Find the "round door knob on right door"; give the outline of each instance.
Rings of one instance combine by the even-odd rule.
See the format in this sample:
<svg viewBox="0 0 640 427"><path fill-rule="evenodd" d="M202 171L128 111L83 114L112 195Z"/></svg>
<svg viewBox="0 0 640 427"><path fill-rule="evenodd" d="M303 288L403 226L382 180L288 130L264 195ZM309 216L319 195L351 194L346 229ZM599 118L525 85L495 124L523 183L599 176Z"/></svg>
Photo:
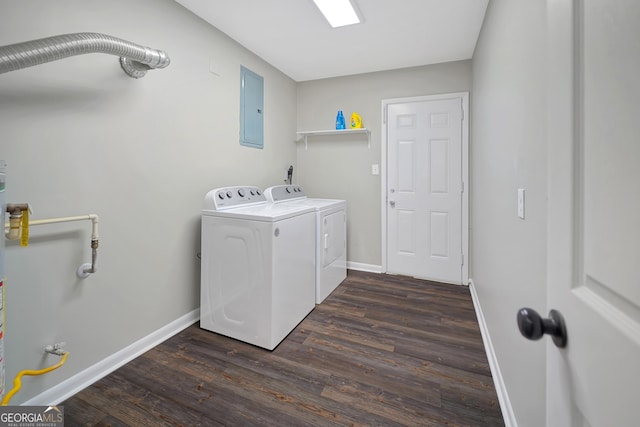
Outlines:
<svg viewBox="0 0 640 427"><path fill-rule="evenodd" d="M560 312L552 309L549 313L549 318L543 318L534 310L530 308L522 308L518 311L517 318L518 328L524 337L531 340L538 340L545 334L550 334L555 345L560 348L564 348L567 343L567 334L564 319Z"/></svg>

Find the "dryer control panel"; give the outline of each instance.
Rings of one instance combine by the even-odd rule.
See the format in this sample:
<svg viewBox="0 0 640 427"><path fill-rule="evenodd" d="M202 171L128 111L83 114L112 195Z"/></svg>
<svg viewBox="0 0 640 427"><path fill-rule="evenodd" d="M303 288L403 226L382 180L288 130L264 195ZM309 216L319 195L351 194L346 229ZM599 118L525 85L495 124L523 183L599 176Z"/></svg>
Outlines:
<svg viewBox="0 0 640 427"><path fill-rule="evenodd" d="M275 202L284 201L303 198L307 197L304 191L301 186L295 185L280 185L276 186L270 187L265 190L265 194L267 198L270 202Z"/></svg>
<svg viewBox="0 0 640 427"><path fill-rule="evenodd" d="M251 186L237 186L235 187L224 187L215 189L208 192L205 197L203 210L221 210L223 209L256 204L267 204L266 197L260 188Z"/></svg>

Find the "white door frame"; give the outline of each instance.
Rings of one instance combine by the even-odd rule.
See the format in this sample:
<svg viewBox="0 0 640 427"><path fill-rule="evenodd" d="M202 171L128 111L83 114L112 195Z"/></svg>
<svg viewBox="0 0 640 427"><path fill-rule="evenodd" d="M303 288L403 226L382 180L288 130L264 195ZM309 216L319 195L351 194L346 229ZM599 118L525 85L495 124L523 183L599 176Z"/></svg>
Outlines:
<svg viewBox="0 0 640 427"><path fill-rule="evenodd" d="M464 189L462 195L462 251L463 255L462 278L462 283L467 285L469 274L468 270L469 260L468 248L469 244L469 186L468 182L469 124L469 115L468 110L469 92L458 92L445 94L398 98L382 99L381 154L381 244L382 273L387 273L387 253L388 248L387 229L387 202L388 188L387 169L388 165L387 158L388 146L387 111L390 104L431 101L456 98L460 98L463 110L462 123L462 181Z"/></svg>

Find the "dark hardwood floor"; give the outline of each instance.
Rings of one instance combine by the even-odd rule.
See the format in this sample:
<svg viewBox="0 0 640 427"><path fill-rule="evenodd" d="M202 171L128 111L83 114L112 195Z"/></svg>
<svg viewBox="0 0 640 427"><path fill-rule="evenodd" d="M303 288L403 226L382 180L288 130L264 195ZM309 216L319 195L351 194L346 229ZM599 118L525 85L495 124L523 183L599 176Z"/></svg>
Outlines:
<svg viewBox="0 0 640 427"><path fill-rule="evenodd" d="M64 402L66 425L75 426L440 426L504 426L468 287L441 284L404 277L350 271L347 280L320 305L272 352L203 330L195 324L107 376Z"/></svg>

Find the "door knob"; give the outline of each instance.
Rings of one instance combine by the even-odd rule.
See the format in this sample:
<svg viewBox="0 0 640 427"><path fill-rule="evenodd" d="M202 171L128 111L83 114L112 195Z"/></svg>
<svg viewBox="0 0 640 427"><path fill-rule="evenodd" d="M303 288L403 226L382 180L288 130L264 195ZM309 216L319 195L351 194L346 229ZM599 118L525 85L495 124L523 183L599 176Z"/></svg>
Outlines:
<svg viewBox="0 0 640 427"><path fill-rule="evenodd" d="M393 201L389 201L389 204L392 208L395 207L396 202L392 200Z"/></svg>
<svg viewBox="0 0 640 427"><path fill-rule="evenodd" d="M567 341L567 334L564 319L560 312L552 309L549 313L549 318L543 318L534 310L530 308L522 308L518 311L517 318L518 328L524 337L531 340L538 340L545 334L550 334L555 345L560 348L565 348Z"/></svg>

